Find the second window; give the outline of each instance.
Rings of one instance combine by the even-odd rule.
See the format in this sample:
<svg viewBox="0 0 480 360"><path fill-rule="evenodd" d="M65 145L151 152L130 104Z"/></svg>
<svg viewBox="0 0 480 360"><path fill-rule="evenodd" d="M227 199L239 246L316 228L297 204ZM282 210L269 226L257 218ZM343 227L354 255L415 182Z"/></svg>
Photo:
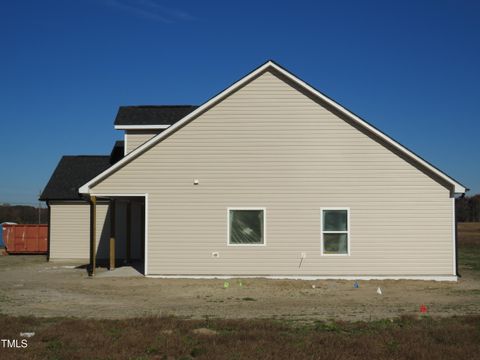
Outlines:
<svg viewBox="0 0 480 360"><path fill-rule="evenodd" d="M322 249L322 254L327 255L349 255L349 210L344 208L340 209L327 209L321 209L321 227Z"/></svg>

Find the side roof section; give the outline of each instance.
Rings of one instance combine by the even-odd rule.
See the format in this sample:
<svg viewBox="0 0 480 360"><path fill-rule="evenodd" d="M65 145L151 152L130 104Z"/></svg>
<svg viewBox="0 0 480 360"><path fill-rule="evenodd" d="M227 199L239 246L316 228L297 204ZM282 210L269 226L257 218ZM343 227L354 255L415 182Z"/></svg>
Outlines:
<svg viewBox="0 0 480 360"><path fill-rule="evenodd" d="M78 188L87 181L91 179L105 170L110 166L110 156L63 156L58 164L45 188L40 196L39 200L43 201L50 200L81 200L81 196L78 192Z"/></svg>
<svg viewBox="0 0 480 360"><path fill-rule="evenodd" d="M117 162L123 158L124 156L124 150L125 144L123 140L118 140L120 141L116 141L110 155L110 164L113 164Z"/></svg>
<svg viewBox="0 0 480 360"><path fill-rule="evenodd" d="M305 91L313 97L326 104L353 122L366 132L379 139L395 151L402 155L421 168L429 172L437 178L450 185L452 193L464 193L469 190L463 185L405 147L341 105L337 103L305 82L274 62L270 60L245 76L197 108L168 128L131 152L121 160L114 165L80 187L79 192L85 194L89 194L90 188L118 170L120 168L163 140L207 110L264 72L271 70L275 71Z"/></svg>
<svg viewBox="0 0 480 360"><path fill-rule="evenodd" d="M187 105L168 105L156 106L147 105L143 106L121 106L119 109L114 123L115 129L119 130L138 129L165 129L177 122L196 109L199 106Z"/></svg>

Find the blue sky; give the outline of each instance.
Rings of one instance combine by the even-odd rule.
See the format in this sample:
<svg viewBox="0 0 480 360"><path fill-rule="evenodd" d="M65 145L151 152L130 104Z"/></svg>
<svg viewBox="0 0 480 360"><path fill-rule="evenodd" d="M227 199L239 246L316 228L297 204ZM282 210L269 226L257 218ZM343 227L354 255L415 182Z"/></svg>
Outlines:
<svg viewBox="0 0 480 360"><path fill-rule="evenodd" d="M35 203L61 156L65 154L107 154L122 132L113 130L113 122L118 106L148 104L200 104L268 59L273 59L323 92L353 111L472 189L471 194L480 192L480 119L478 115L480 94L480 1L259 1L67 0L1 1L0 10L0 112L2 168L0 179L0 202Z"/></svg>

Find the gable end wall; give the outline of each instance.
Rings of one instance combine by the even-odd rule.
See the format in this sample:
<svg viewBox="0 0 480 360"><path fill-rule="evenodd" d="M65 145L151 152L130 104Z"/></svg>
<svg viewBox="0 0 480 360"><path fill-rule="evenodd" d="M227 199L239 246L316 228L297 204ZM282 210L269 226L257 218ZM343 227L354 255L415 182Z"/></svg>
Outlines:
<svg viewBox="0 0 480 360"><path fill-rule="evenodd" d="M266 72L93 187L91 194L149 193L148 270L149 275L334 275L338 276L357 275L374 276L453 275L453 208L449 190L400 157L270 72ZM267 247L227 247L227 207L266 207ZM349 207L351 212L351 256L320 256L320 211L321 207ZM220 252L220 258L212 258L212 252ZM308 255L300 265L302 251ZM193 186L193 179L199 179L199 185Z"/></svg>

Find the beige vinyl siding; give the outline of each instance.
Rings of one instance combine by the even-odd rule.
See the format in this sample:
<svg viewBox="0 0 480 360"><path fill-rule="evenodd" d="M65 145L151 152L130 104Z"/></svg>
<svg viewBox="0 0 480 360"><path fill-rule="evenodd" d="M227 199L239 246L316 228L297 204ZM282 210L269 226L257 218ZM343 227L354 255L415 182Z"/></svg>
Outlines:
<svg viewBox="0 0 480 360"><path fill-rule="evenodd" d="M125 130L125 144L126 154L127 154L162 131L164 130Z"/></svg>
<svg viewBox="0 0 480 360"><path fill-rule="evenodd" d="M50 239L50 260L69 259L79 259L87 261L89 259L90 235L90 205L86 202L51 202ZM108 204L100 203L97 206L97 258L107 258L108 254L109 226L108 209Z"/></svg>
<svg viewBox="0 0 480 360"><path fill-rule="evenodd" d="M90 239L90 205L86 202L75 202L61 201L51 203L50 257L51 260L70 259L81 259L85 261L89 259ZM97 251L97 260L104 260L109 258L110 220L108 210L109 204L100 202L97 205L96 239ZM127 206L125 201L117 201L116 216L116 236L115 257L118 259L126 259L126 210ZM140 204L132 203L131 259L137 260L142 257L141 250L141 231L140 227L141 209Z"/></svg>
<svg viewBox="0 0 480 360"><path fill-rule="evenodd" d="M91 193L148 193L148 273L167 275L389 275L453 275L452 201L448 190L430 177L270 72L266 72L92 188ZM233 247L227 245L227 211L229 207L266 207L266 247ZM320 208L345 207L350 208L350 256L329 257L320 255ZM300 265L302 251L308 255ZM212 252L219 252L220 258L212 258ZM199 179L199 185L193 185L193 179Z"/></svg>

